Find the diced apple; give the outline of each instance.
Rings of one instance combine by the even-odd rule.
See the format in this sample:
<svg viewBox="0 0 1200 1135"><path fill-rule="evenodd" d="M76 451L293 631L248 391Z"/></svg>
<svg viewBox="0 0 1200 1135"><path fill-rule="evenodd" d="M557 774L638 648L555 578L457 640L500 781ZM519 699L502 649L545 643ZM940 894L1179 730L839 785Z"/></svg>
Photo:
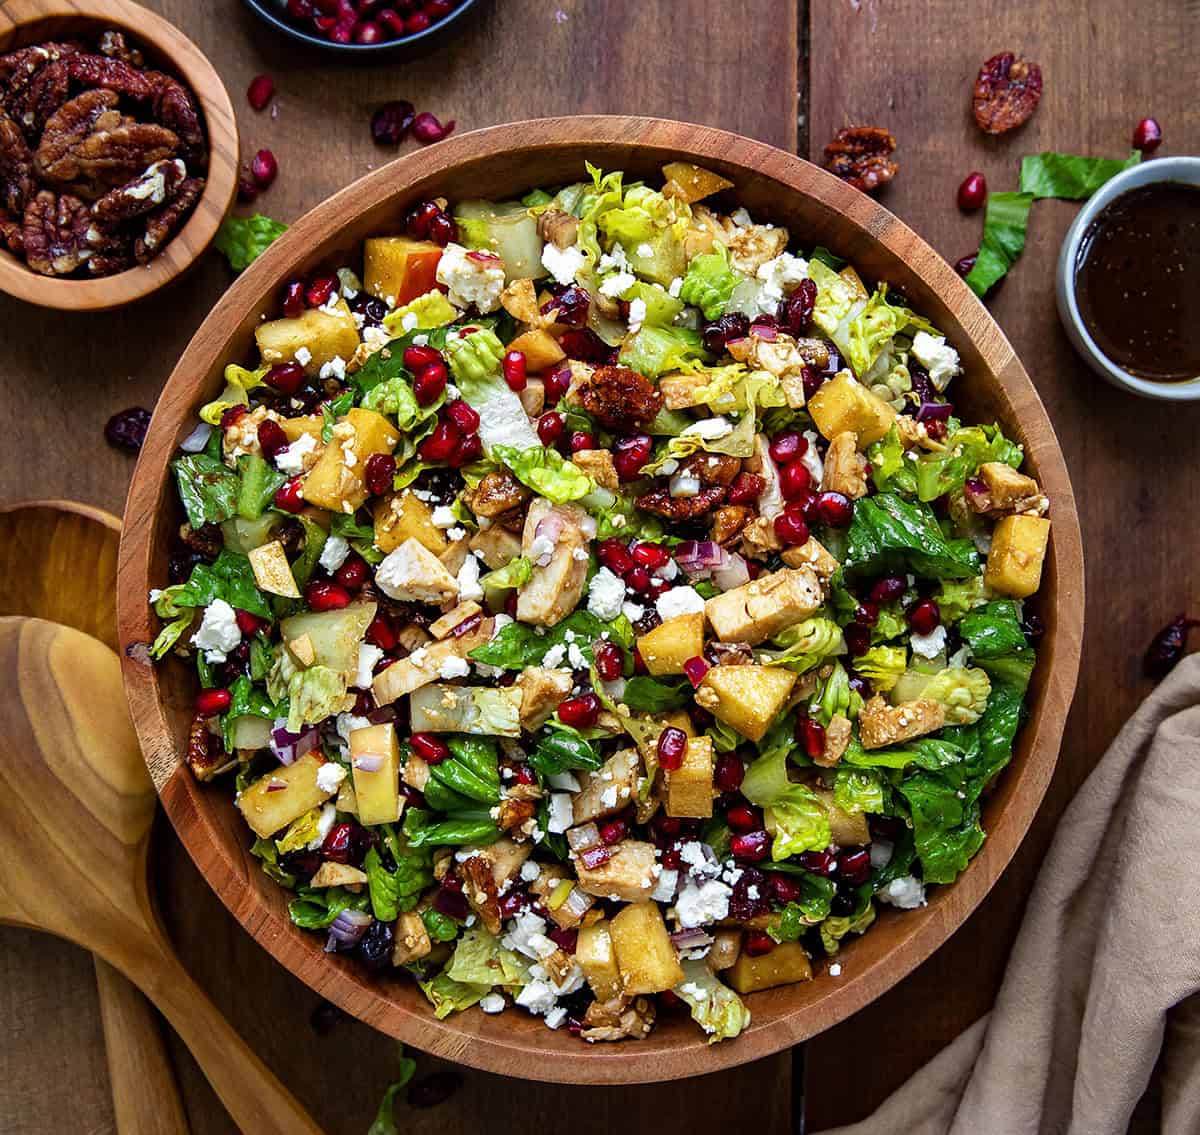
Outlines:
<svg viewBox="0 0 1200 1135"><path fill-rule="evenodd" d="M602 920L579 929L575 957L598 1001L605 1002L619 997L622 992L621 974L616 961L616 956L608 923Z"/></svg>
<svg viewBox="0 0 1200 1135"><path fill-rule="evenodd" d="M736 992L743 995L783 985L812 980L812 969L807 955L799 942L786 942L776 945L770 952L755 957L743 951L735 962L726 972L728 982Z"/></svg>
<svg viewBox="0 0 1200 1135"><path fill-rule="evenodd" d="M665 775L666 785L666 797L664 809L668 816L684 818L710 818L713 813L713 780L714 760L712 739L706 736L689 739L682 763L678 769L667 771Z"/></svg>
<svg viewBox="0 0 1200 1135"><path fill-rule="evenodd" d="M353 888L359 888L368 881L368 876L360 869L347 864L343 864L332 861L325 861L310 880L308 886L319 889L336 886L345 886Z"/></svg>
<svg viewBox="0 0 1200 1135"><path fill-rule="evenodd" d="M519 557L521 552L521 542L519 536L494 523L490 528L480 530L471 536L468 545L469 549L479 553L489 570L497 570L504 567L514 559Z"/></svg>
<svg viewBox="0 0 1200 1135"><path fill-rule="evenodd" d="M396 822L400 811L399 784L399 750L394 726L391 722L353 730L349 736L349 743L354 786L360 822L365 825Z"/></svg>
<svg viewBox="0 0 1200 1135"><path fill-rule="evenodd" d="M283 766L268 773L246 788L238 797L237 805L248 825L261 838L267 838L331 797L334 792L323 790L317 783L317 773L325 762L324 757L315 752L310 752L289 766Z"/></svg>
<svg viewBox="0 0 1200 1135"><path fill-rule="evenodd" d="M305 435L312 436L315 442L321 442L321 435L323 431L324 423L323 417L319 415L311 415L294 418L283 418L278 422L290 444Z"/></svg>
<svg viewBox="0 0 1200 1135"><path fill-rule="evenodd" d="M1011 515L1003 518L995 525L984 578L985 584L996 591L1014 598L1026 598L1038 590L1050 532L1050 522L1047 518L1028 515Z"/></svg>
<svg viewBox="0 0 1200 1135"><path fill-rule="evenodd" d="M408 488L398 493L381 498L374 507L375 545L386 554L392 551L410 538L415 538L433 554L439 556L447 549L448 542L443 530L436 527L432 521L432 509Z"/></svg>
<svg viewBox="0 0 1200 1135"><path fill-rule="evenodd" d="M592 868L586 867L580 859L575 865L579 888L588 894L633 903L648 899L657 884L656 866L656 849L651 843L626 839L612 846L609 859L604 863Z"/></svg>
<svg viewBox="0 0 1200 1135"><path fill-rule="evenodd" d="M565 359L565 353L556 339L543 329L532 329L517 337L508 344L507 350L521 352L525 355L527 371L532 374L540 373Z"/></svg>
<svg viewBox="0 0 1200 1135"><path fill-rule="evenodd" d="M691 612L666 619L658 626L637 639L637 648L650 674L656 676L680 674L684 673L684 663L702 654L705 617L702 612Z"/></svg>
<svg viewBox="0 0 1200 1135"><path fill-rule="evenodd" d="M373 295L387 301L394 307L400 307L436 288L437 269L443 250L432 241L420 241L401 236L368 238L364 244L364 287Z"/></svg>
<svg viewBox="0 0 1200 1135"><path fill-rule="evenodd" d="M252 549L248 555L257 586L265 592L287 598L300 598L300 593L282 545L278 539Z"/></svg>
<svg viewBox="0 0 1200 1135"><path fill-rule="evenodd" d="M353 408L334 428L334 436L303 481L303 497L310 503L333 512L353 512L364 503L368 495L365 480L365 468L370 457L376 454L391 454L400 439L398 430L382 415L372 410Z"/></svg>
<svg viewBox="0 0 1200 1135"><path fill-rule="evenodd" d="M302 348L308 351L307 361L301 365L309 376L318 375L323 365L337 357L348 362L354 355L359 345L359 335L354 318L344 300L338 299L333 312L318 308L310 308L298 317L284 318L259 324L255 330L255 337L263 362L270 365L296 360L296 355Z"/></svg>
<svg viewBox="0 0 1200 1135"><path fill-rule="evenodd" d="M638 902L624 908L611 920L610 933L625 993L632 996L662 992L673 988L684 981L684 975L658 906L652 902Z"/></svg>
<svg viewBox="0 0 1200 1135"><path fill-rule="evenodd" d="M607 760L603 766L588 775L581 791L575 795L573 803L573 822L577 825L610 816L624 810L635 796L640 769L640 758L636 749L630 748L619 751Z"/></svg>
<svg viewBox="0 0 1200 1135"><path fill-rule="evenodd" d="M302 640L307 639L312 659L308 664L322 665L349 676L357 671L359 647L377 611L377 603L355 603L342 609L323 612L309 612L289 617L281 622L280 629L283 640L295 654L294 643L301 642L300 651L309 656Z"/></svg>
<svg viewBox="0 0 1200 1135"><path fill-rule="evenodd" d="M666 164L661 168L665 182L663 191L664 195L677 198L690 205L716 193L733 186L733 182L718 174L694 164L680 161Z"/></svg>
<svg viewBox="0 0 1200 1135"><path fill-rule="evenodd" d="M662 375L659 381L659 390L663 395L665 408L674 410L688 408L701 403L697 392L708 384L710 378L702 372L695 373L679 372Z"/></svg>
<svg viewBox="0 0 1200 1135"><path fill-rule="evenodd" d="M884 437L895 423L897 415L894 409L851 375L849 371L842 371L821 386L808 402L808 410L821 435L830 440L841 433L850 432L855 435L859 451Z"/></svg>
<svg viewBox="0 0 1200 1135"><path fill-rule="evenodd" d="M785 668L754 665L724 665L710 668L697 692L696 702L751 741L761 741L771 723L784 707L796 681L796 674Z"/></svg>

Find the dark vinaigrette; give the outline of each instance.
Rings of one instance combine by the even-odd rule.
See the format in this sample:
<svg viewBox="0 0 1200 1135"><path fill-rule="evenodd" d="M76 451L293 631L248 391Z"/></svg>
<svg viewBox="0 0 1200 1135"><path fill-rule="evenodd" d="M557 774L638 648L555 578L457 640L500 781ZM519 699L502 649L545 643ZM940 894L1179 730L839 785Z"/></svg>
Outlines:
<svg viewBox="0 0 1200 1135"><path fill-rule="evenodd" d="M1117 365L1138 377L1161 382L1183 381L1200 376L1200 187L1176 182L1159 182L1125 192L1102 210L1090 225L1081 244L1076 267L1077 299L1081 315L1098 348Z"/></svg>

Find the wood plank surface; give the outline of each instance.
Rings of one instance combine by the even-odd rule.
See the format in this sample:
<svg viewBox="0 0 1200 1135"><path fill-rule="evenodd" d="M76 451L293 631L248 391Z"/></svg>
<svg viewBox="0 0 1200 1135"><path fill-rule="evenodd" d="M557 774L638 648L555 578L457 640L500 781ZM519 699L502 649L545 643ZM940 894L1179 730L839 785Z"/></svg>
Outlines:
<svg viewBox="0 0 1200 1135"><path fill-rule="evenodd" d="M344 64L300 48L262 27L238 0L145 0L190 35L214 63L229 88L239 118L244 156L269 146L280 160L280 180L256 207L284 221L295 218L347 183L395 155L373 145L367 128L372 108L389 98L406 98L465 129L545 114L622 111L712 123L788 148L796 147L797 6L764 0L720 7L697 0L486 0L458 40L416 63ZM209 253L193 273L147 303L108 315L63 315L0 296L0 389L21 415L0 468L0 500L62 495L120 511L132 466L129 458L105 446L100 429L110 414L133 404L150 406L188 338L232 277L218 256ZM319 999L262 952L225 912L163 823L155 866L163 912L186 966L251 1044L332 1135L364 1132L395 1067L395 1045L367 1027L343 1018L323 1037L308 1023ZM98 1135L114 1130L92 964L82 951L22 930L0 929L0 1134L76 1131ZM511 1132L513 1106L521 1106L521 1127L576 1131L725 1130L743 1123L767 1134L790 1127L790 1066L786 1055L733 1074L671 1086L606 1091L525 1085L470 1071L445 1105L402 1115L404 1132ZM188 1054L172 1037L173 1056L193 1131L209 1134L234 1130ZM265 70L276 78L278 115L253 113L243 98L249 78ZM448 1067L423 1058L419 1078Z"/></svg>
<svg viewBox="0 0 1200 1135"><path fill-rule="evenodd" d="M1086 637L1080 681L1057 772L1038 819L1013 863L987 900L949 943L889 995L807 1046L807 1114L812 1131L861 1118L992 1003L1029 888L1063 808L1150 686L1140 675L1140 655L1151 634L1178 611L1200 606L1195 519L1200 503L1200 403L1153 404L1103 384L1074 354L1056 317L1053 280L1059 246L1077 207L1069 202L1040 201L1033 208L1026 252L988 305L1013 343L1043 397L1070 466L1088 560ZM1164 127L1162 154L1200 153L1195 60L1200 44L1200 6L1184 0L1148 5L1102 0L977 5L945 0L914 3L813 1L811 20L811 156L816 159L836 128L852 123L887 125L898 139L901 173L880 198L953 262L976 247L982 217L959 214L954 202L957 186L970 170L983 170L992 190L1015 189L1020 156L1048 149L1101 156L1125 156L1135 122L1152 113ZM1019 51L1042 65L1045 87L1040 107L1025 128L990 139L976 129L970 111L970 89L981 61L1002 50Z"/></svg>

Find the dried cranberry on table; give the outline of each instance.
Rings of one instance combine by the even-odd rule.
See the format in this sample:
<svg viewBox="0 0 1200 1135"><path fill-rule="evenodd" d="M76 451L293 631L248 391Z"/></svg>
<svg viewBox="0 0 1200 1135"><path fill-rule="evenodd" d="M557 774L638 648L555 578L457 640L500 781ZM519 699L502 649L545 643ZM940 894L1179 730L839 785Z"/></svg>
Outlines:
<svg viewBox="0 0 1200 1135"><path fill-rule="evenodd" d="M1042 74L1039 66L1012 52L1003 52L992 57L983 64L975 81L973 92L973 112L977 125L987 134L1000 134L1020 126L1030 118L1039 103L1042 91Z"/></svg>
<svg viewBox="0 0 1200 1135"><path fill-rule="evenodd" d="M129 450L135 452L139 451L144 442L151 418L151 411L141 407L133 407L114 414L108 421L104 428L105 440L112 446Z"/></svg>
<svg viewBox="0 0 1200 1135"><path fill-rule="evenodd" d="M1166 676L1181 659L1186 649L1189 631L1194 627L1200 626L1200 619L1191 618L1182 613L1155 634L1146 651L1143 662L1145 672L1147 676L1157 680Z"/></svg>

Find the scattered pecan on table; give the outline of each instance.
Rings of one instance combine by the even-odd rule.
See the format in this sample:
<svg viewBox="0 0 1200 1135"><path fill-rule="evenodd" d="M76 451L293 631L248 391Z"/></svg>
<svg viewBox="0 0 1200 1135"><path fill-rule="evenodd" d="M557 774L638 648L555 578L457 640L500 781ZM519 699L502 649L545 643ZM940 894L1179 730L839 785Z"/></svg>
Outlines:
<svg viewBox="0 0 1200 1135"><path fill-rule="evenodd" d="M1037 107L1042 91L1042 75L1039 66L1011 52L1003 52L992 57L983 64L974 84L973 95L973 111L976 122L983 131L990 134L999 134L1015 128L1027 121Z"/></svg>
<svg viewBox="0 0 1200 1135"><path fill-rule="evenodd" d="M824 167L860 191L870 193L893 179L899 171L899 166L892 158L896 145L895 139L886 128L871 126L851 126L839 130L832 141L826 145L824 152Z"/></svg>

